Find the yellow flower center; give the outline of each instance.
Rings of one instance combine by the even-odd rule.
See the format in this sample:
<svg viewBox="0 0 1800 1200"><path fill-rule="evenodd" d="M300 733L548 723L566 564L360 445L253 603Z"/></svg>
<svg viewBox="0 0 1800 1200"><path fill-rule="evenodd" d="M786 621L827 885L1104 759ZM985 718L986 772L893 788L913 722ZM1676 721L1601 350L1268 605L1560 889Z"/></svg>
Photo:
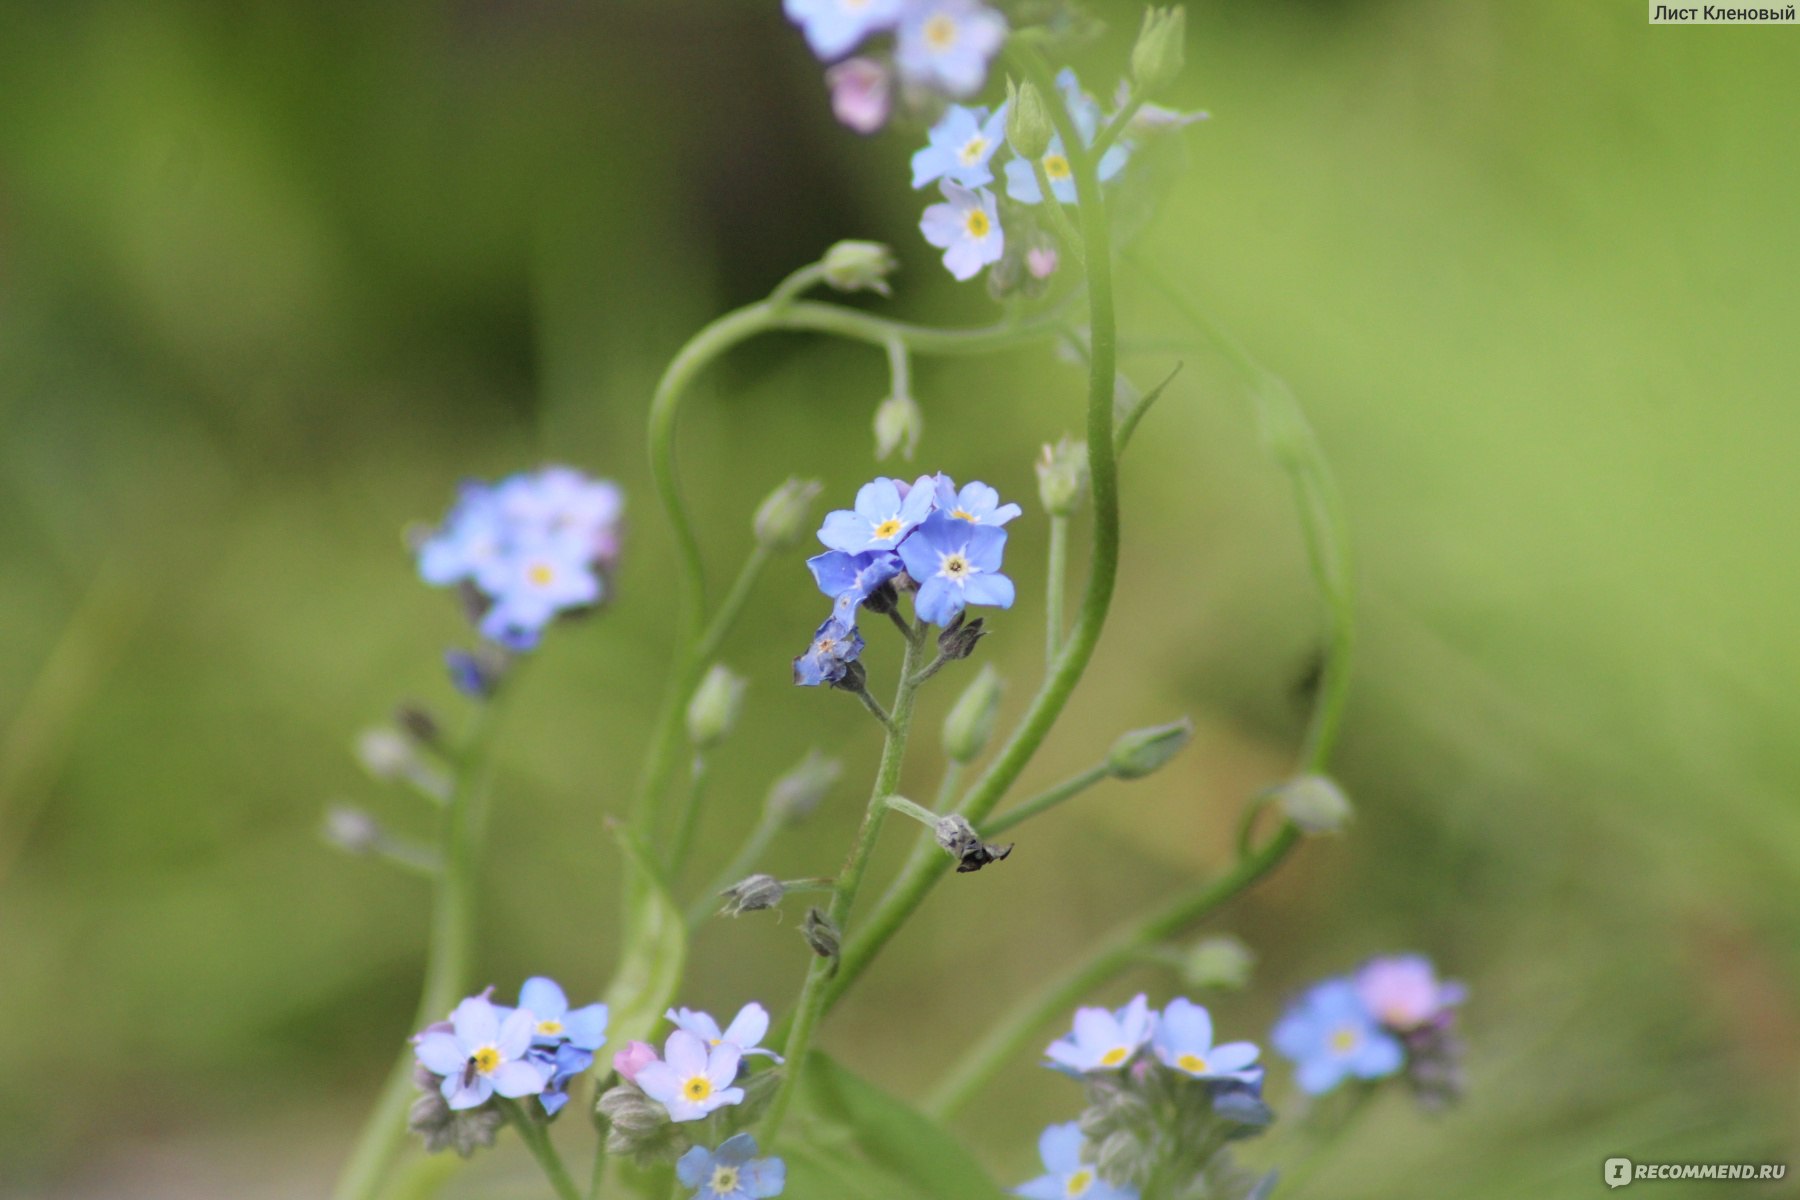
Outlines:
<svg viewBox="0 0 1800 1200"><path fill-rule="evenodd" d="M978 240L987 237L991 230L991 222L983 209L973 208L968 211L965 220L966 231L970 237Z"/></svg>
<svg viewBox="0 0 1800 1200"><path fill-rule="evenodd" d="M1111 1067L1118 1066L1128 1058L1130 1052L1127 1047L1119 1046L1108 1050L1099 1060L1100 1066Z"/></svg>
<svg viewBox="0 0 1800 1200"><path fill-rule="evenodd" d="M1206 1060L1199 1056L1191 1053L1184 1053L1177 1057L1176 1065L1182 1070L1191 1074L1204 1074L1208 1068Z"/></svg>
<svg viewBox="0 0 1800 1200"><path fill-rule="evenodd" d="M555 576L554 568L549 563L539 562L531 565L526 572L529 582L536 586L542 587L547 586L552 582Z"/></svg>
<svg viewBox="0 0 1800 1200"><path fill-rule="evenodd" d="M739 1171L736 1167L720 1165L715 1167L710 1186L713 1192L722 1196L736 1191L739 1185Z"/></svg>
<svg viewBox="0 0 1800 1200"><path fill-rule="evenodd" d="M1079 1197L1085 1194L1091 1187L1094 1181L1094 1172L1089 1168L1084 1167L1071 1174L1065 1184L1066 1195L1071 1198Z"/></svg>
<svg viewBox="0 0 1800 1200"><path fill-rule="evenodd" d="M1331 1036L1330 1043L1332 1050L1339 1054L1347 1054L1355 1048L1360 1039L1358 1031L1354 1028L1349 1026L1344 1026L1335 1031Z"/></svg>
<svg viewBox="0 0 1800 1200"><path fill-rule="evenodd" d="M941 52L946 51L954 45L957 38L957 26L955 21L950 15L939 13L930 18L924 25L923 33L926 41L932 49Z"/></svg>
<svg viewBox="0 0 1800 1200"><path fill-rule="evenodd" d="M901 531L903 524L898 516L883 521L874 528L872 536L875 540L885 540L893 538Z"/></svg>
<svg viewBox="0 0 1800 1200"><path fill-rule="evenodd" d="M973 165L978 162L986 150L989 142L984 136L976 135L967 142L959 152L960 161L966 166Z"/></svg>
<svg viewBox="0 0 1800 1200"><path fill-rule="evenodd" d="M1043 158L1042 163L1046 174L1051 180L1056 181L1070 178L1072 173L1070 163L1064 155L1058 154L1048 154Z"/></svg>
<svg viewBox="0 0 1800 1200"><path fill-rule="evenodd" d="M951 511L949 515L953 518L960 519L973 523L979 523L977 517L972 513L961 508L956 508Z"/></svg>
<svg viewBox="0 0 1800 1200"><path fill-rule="evenodd" d="M547 1036L559 1036L564 1033L565 1027L561 1021L550 1019L539 1021L536 1027L537 1034Z"/></svg>
<svg viewBox="0 0 1800 1200"><path fill-rule="evenodd" d="M682 1093L685 1098L694 1102L704 1101L710 1096L713 1090L713 1086L709 1078L703 1075L687 1078L682 1087Z"/></svg>
<svg viewBox="0 0 1800 1200"><path fill-rule="evenodd" d="M479 1074L485 1075L490 1074L497 1069L501 1061L501 1056L496 1048L490 1046L480 1048L470 1056L469 1062Z"/></svg>

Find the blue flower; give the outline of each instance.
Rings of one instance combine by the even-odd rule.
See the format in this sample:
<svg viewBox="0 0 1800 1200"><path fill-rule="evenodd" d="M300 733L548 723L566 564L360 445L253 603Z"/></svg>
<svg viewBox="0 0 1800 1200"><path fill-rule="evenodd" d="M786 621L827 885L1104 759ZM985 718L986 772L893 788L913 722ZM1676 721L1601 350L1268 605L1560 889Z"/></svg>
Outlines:
<svg viewBox="0 0 1800 1200"><path fill-rule="evenodd" d="M835 600L850 595L859 604L875 589L895 576L903 569L899 557L891 551L875 551L853 554L833 550L808 558L807 565L822 593Z"/></svg>
<svg viewBox="0 0 1800 1200"><path fill-rule="evenodd" d="M1166 1006L1157 1022L1151 1044L1153 1053L1168 1068L1196 1078L1215 1079L1233 1079L1248 1083L1255 1081L1260 1073L1251 1068L1258 1055L1258 1048L1250 1042L1240 1041L1214 1046L1212 1022L1206 1009L1178 996Z"/></svg>
<svg viewBox="0 0 1800 1200"><path fill-rule="evenodd" d="M858 490L853 510L836 510L827 514L817 536L826 547L852 555L872 550L892 550L931 513L934 495L932 487L910 486L889 477L878 477Z"/></svg>
<svg viewBox="0 0 1800 1200"><path fill-rule="evenodd" d="M1073 71L1065 68L1057 77L1057 84L1083 145L1091 145L1098 134L1101 116L1098 104L1082 90ZM1040 161L1054 194L1061 203L1076 203L1077 193L1072 169L1061 134L1055 134ZM1016 201L1035 205L1043 202L1043 195L1030 160L1020 157L1009 161L1005 167L1007 195ZM1123 142L1114 142L1102 156L1097 168L1098 178L1103 182L1113 179L1128 161L1130 150Z"/></svg>
<svg viewBox="0 0 1800 1200"><path fill-rule="evenodd" d="M838 601L831 616L819 627L808 650L793 660L794 683L801 686L816 686L835 683L844 678L851 663L857 660L865 645L852 618L858 601L846 596Z"/></svg>
<svg viewBox="0 0 1800 1200"><path fill-rule="evenodd" d="M904 0L784 0L783 9L790 20L801 25L804 35L815 55L822 61L834 61L847 53L870 34L892 27L901 18L905 5Z"/></svg>
<svg viewBox="0 0 1800 1200"><path fill-rule="evenodd" d="M668 1036L663 1059L645 1065L637 1071L636 1083L645 1094L663 1105L674 1122L698 1121L722 1106L739 1104L744 1098L744 1089L732 1086L742 1057L737 1045L723 1043L709 1050L704 1041L691 1033L678 1029Z"/></svg>
<svg viewBox="0 0 1800 1200"><path fill-rule="evenodd" d="M997 490L981 482L971 482L958 490L953 480L942 472L934 477L936 508L949 516L975 524L994 526L1002 526L1023 512L1017 503L1001 504Z"/></svg>
<svg viewBox="0 0 1800 1200"><path fill-rule="evenodd" d="M526 980L520 991L520 1007L530 1010L537 1019L533 1032L533 1043L542 1046L555 1046L565 1041L582 1050L596 1052L604 1042L609 1013L606 1004L596 1003L572 1011L561 987L547 977L533 977Z"/></svg>
<svg viewBox="0 0 1800 1200"><path fill-rule="evenodd" d="M544 539L506 554L483 570L476 582L494 602L480 620L479 629L485 637L513 649L528 649L536 644L544 627L560 612L596 604L603 594L600 580L590 567L586 553L563 541Z"/></svg>
<svg viewBox="0 0 1800 1200"><path fill-rule="evenodd" d="M714 1152L696 1144L677 1161L677 1173L682 1185L698 1189L693 1200L763 1200L781 1195L785 1185L785 1165L780 1158L754 1159L757 1148L754 1138L748 1133L739 1133L728 1139Z"/></svg>
<svg viewBox="0 0 1800 1200"><path fill-rule="evenodd" d="M535 1046L527 1055L548 1071L549 1076L539 1100L546 1114L554 1116L568 1101L568 1087L575 1077L587 1071L592 1065L596 1056L592 1051L582 1049L568 1042L563 1042L552 1050Z"/></svg>
<svg viewBox="0 0 1800 1200"><path fill-rule="evenodd" d="M989 184L994 177L989 165L990 159L1005 139L1006 106L1002 104L990 117L985 107L971 108L953 104L930 131L928 145L912 157L913 188L920 188L941 178L969 188Z"/></svg>
<svg viewBox="0 0 1800 1200"><path fill-rule="evenodd" d="M769 1029L769 1015L761 1005L753 1002L742 1007L727 1027L722 1030L716 1020L706 1012L684 1008L668 1010L664 1015L679 1028L693 1034L712 1046L728 1043L735 1045L745 1055L756 1054L765 1055L781 1062L780 1056L759 1044Z"/></svg>
<svg viewBox="0 0 1800 1200"><path fill-rule="evenodd" d="M507 539L503 518L492 488L483 483L469 482L461 487L457 501L441 526L417 546L418 568L424 581L435 586L445 586L471 579L498 560L505 548Z"/></svg>
<svg viewBox="0 0 1800 1200"><path fill-rule="evenodd" d="M917 0L909 5L899 29L896 61L903 78L910 84L939 90L956 97L968 96L979 90L985 81L989 60L997 53L1005 39L1007 27L1004 17L974 0Z"/></svg>
<svg viewBox="0 0 1800 1200"><path fill-rule="evenodd" d="M999 573L1006 539L1005 531L992 526L973 524L938 511L915 532L898 550L909 575L920 584L914 606L918 617L928 623L947 626L968 603L1006 608L1013 603L1015 592L1011 579Z"/></svg>
<svg viewBox="0 0 1800 1200"><path fill-rule="evenodd" d="M440 1089L450 1109L459 1110L480 1106L496 1093L512 1099L541 1092L550 1076L547 1067L528 1056L535 1017L528 1009L518 1008L504 1014L483 995L464 999L453 1012L447 1029L437 1025L414 1037L416 1060L429 1071L444 1078Z"/></svg>
<svg viewBox="0 0 1800 1200"><path fill-rule="evenodd" d="M955 279L965 281L978 274L983 267L999 260L1004 254L1004 232L999 221L996 196L984 187L971 191L946 180L939 185L947 202L928 206L921 219L920 229L928 243L945 251L942 261Z"/></svg>
<svg viewBox="0 0 1800 1200"><path fill-rule="evenodd" d="M1277 1050L1297 1064L1296 1078L1301 1089L1310 1094L1326 1093L1348 1077L1370 1080L1393 1074L1401 1068L1404 1056L1400 1042L1381 1028L1362 1001L1353 982L1338 977L1316 985L1292 1005L1272 1030L1271 1039Z"/></svg>
<svg viewBox="0 0 1800 1200"><path fill-rule="evenodd" d="M1014 1194L1032 1200L1137 1200L1138 1192L1133 1188L1110 1185L1099 1177L1093 1165L1082 1161L1083 1138L1077 1121L1047 1127L1039 1137L1040 1156L1047 1173L1014 1189Z"/></svg>
<svg viewBox="0 0 1800 1200"><path fill-rule="evenodd" d="M1116 1012L1097 1007L1081 1007L1075 1014L1072 1033L1051 1044L1044 1053L1053 1063L1077 1073L1121 1068L1151 1038L1155 1019L1148 1007L1146 995L1140 994Z"/></svg>

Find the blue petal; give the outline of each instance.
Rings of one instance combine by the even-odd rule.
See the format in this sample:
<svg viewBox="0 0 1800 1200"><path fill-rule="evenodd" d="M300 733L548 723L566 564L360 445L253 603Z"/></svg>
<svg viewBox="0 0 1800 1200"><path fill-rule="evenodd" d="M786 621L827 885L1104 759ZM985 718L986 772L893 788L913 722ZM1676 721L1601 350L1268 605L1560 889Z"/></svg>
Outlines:
<svg viewBox="0 0 1800 1200"><path fill-rule="evenodd" d="M915 612L919 618L929 624L947 626L964 607L963 590L939 577L933 576L922 583L915 599Z"/></svg>
<svg viewBox="0 0 1800 1200"><path fill-rule="evenodd" d="M704 1179L710 1175L713 1163L711 1153L702 1146L695 1145L682 1155L676 1165L677 1174L682 1184L688 1187L699 1187Z"/></svg>
<svg viewBox="0 0 1800 1200"><path fill-rule="evenodd" d="M528 1009L541 1020L560 1020L568 1010L568 1002L562 989L552 979L535 976L527 979L521 988L519 1006Z"/></svg>
<svg viewBox="0 0 1800 1200"><path fill-rule="evenodd" d="M1014 584L1007 576L998 574L978 574L968 578L963 588L963 601L968 604L1005 608L1010 608L1014 602L1015 596Z"/></svg>
<svg viewBox="0 0 1800 1200"><path fill-rule="evenodd" d="M1048 1126L1040 1135L1038 1146L1041 1160L1045 1168L1052 1173L1067 1175L1080 1167L1084 1139L1077 1121Z"/></svg>

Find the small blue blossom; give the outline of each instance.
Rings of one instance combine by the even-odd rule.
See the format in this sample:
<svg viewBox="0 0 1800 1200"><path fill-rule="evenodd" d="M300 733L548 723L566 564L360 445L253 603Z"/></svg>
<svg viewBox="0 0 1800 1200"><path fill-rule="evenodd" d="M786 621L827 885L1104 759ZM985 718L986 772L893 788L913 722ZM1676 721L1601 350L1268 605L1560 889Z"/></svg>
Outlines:
<svg viewBox="0 0 1800 1200"><path fill-rule="evenodd" d="M1337 978L1316 985L1291 1006L1272 1031L1271 1040L1277 1050L1297 1064L1296 1078L1301 1089L1310 1094L1326 1093L1348 1077L1370 1080L1393 1074L1402 1066L1404 1055L1400 1042L1380 1027L1375 1016L1365 1007L1352 980Z"/></svg>
<svg viewBox="0 0 1800 1200"><path fill-rule="evenodd" d="M1057 75L1057 84L1083 145L1091 145L1098 135L1102 115L1098 104L1082 90L1073 71L1066 68ZM1061 134L1054 134L1040 161L1055 197L1064 204L1076 203L1077 193L1072 168ZM1022 203L1035 205L1043 202L1043 195L1031 162L1023 157L1016 157L1005 165L1006 190L1009 197ZM1130 150L1124 143L1115 141L1102 156L1097 168L1097 175L1101 182L1111 181L1122 170L1129 158Z"/></svg>
<svg viewBox="0 0 1800 1200"><path fill-rule="evenodd" d="M744 1090L733 1085L742 1056L737 1045L722 1043L710 1049L702 1039L687 1031L678 1029L669 1034L662 1059L644 1065L636 1072L636 1083L645 1094L663 1105L674 1122L698 1121L721 1107L740 1103L744 1097Z"/></svg>
<svg viewBox="0 0 1800 1200"><path fill-rule="evenodd" d="M790 20L800 25L811 49L821 61L832 62L844 56L870 34L893 27L900 19L906 6L904 0L784 0L784 12Z"/></svg>
<svg viewBox="0 0 1800 1200"><path fill-rule="evenodd" d="M1178 996L1166 1006L1157 1021L1151 1044L1153 1053L1168 1068L1196 1078L1213 1079L1233 1079L1247 1083L1256 1081L1261 1073L1251 1068L1258 1055L1258 1048L1250 1042L1240 1041L1214 1046L1212 1021L1206 1008Z"/></svg>
<svg viewBox="0 0 1800 1200"><path fill-rule="evenodd" d="M911 85L941 91L953 97L966 97L980 90L986 78L989 60L998 52L1007 34L1007 23L1000 14L973 0L912 0L899 28L896 61L903 79Z"/></svg>
<svg viewBox="0 0 1800 1200"><path fill-rule="evenodd" d="M539 1100L546 1114L553 1117L567 1102L569 1084L592 1066L596 1056L592 1051L582 1049L565 1041L553 1049L533 1047L527 1055L548 1071L549 1076Z"/></svg>
<svg viewBox="0 0 1800 1200"><path fill-rule="evenodd" d="M839 599L831 616L819 627L809 648L793 660L794 683L801 686L817 686L836 683L845 677L850 663L856 661L864 648L865 643L852 619L858 601L847 596Z"/></svg>
<svg viewBox="0 0 1800 1200"><path fill-rule="evenodd" d="M522 650L535 647L545 626L559 613L596 604L603 594L599 578L590 568L585 554L567 543L545 539L532 546L518 548L484 569L477 582L493 602L478 624L482 635L511 649Z"/></svg>
<svg viewBox="0 0 1800 1200"><path fill-rule="evenodd" d="M848 595L853 596L858 604L877 588L900 573L903 568L899 556L890 551L871 551L858 554L850 554L833 550L809 558L806 563L822 593L835 600Z"/></svg>
<svg viewBox="0 0 1800 1200"><path fill-rule="evenodd" d="M708 1151L704 1146L693 1146L678 1160L676 1170L682 1186L698 1189L693 1200L766 1200L780 1195L785 1187L785 1165L780 1158L754 1158L757 1148L754 1138L748 1133L739 1133L726 1140L716 1151Z"/></svg>
<svg viewBox="0 0 1800 1200"><path fill-rule="evenodd" d="M499 559L505 548L507 540L505 526L493 489L484 483L470 482L462 485L457 501L441 526L417 546L418 568L424 581L435 586L445 586L471 579Z"/></svg>
<svg viewBox="0 0 1800 1200"><path fill-rule="evenodd" d="M920 620L947 627L967 604L1009 608L1016 594L1012 581L1000 572L1006 536L1004 531L993 526L973 524L938 511L901 545L899 552L909 575L920 584L914 607Z"/></svg>
<svg viewBox="0 0 1800 1200"><path fill-rule="evenodd" d="M550 1072L544 1065L528 1056L536 1017L529 1009L500 1010L483 995L464 999L453 1012L447 1027L436 1025L414 1037L416 1059L424 1068L444 1078L440 1090L451 1110L462 1110L482 1105L495 1093L511 1099L540 1093L546 1085Z"/></svg>
<svg viewBox="0 0 1800 1200"><path fill-rule="evenodd" d="M768 1012L759 1004L753 1002L742 1007L728 1026L722 1030L716 1020L706 1012L684 1008L668 1010L664 1015L678 1028L695 1035L712 1047L727 1043L734 1045L745 1055L764 1055L781 1062L780 1056L760 1044L768 1030L770 1022Z"/></svg>
<svg viewBox="0 0 1800 1200"><path fill-rule="evenodd" d="M1137 1189L1111 1185L1101 1179L1093 1165L1082 1161L1084 1139L1077 1121L1047 1127L1039 1137L1040 1156L1047 1173L1016 1188L1013 1194L1031 1200L1137 1200Z"/></svg>
<svg viewBox="0 0 1800 1200"><path fill-rule="evenodd" d="M827 515L816 536L827 547L850 555L873 550L892 550L932 512L934 488L913 486L888 477L878 477L858 490L853 510L834 510ZM919 483L927 483L928 479L922 476Z"/></svg>
<svg viewBox="0 0 1800 1200"><path fill-rule="evenodd" d="M945 251L941 260L956 280L965 281L979 273L983 267L999 260L1004 255L1005 239L999 219L996 196L986 188L970 190L945 180L939 185L946 202L928 206L921 219L920 230L928 243Z"/></svg>
<svg viewBox="0 0 1800 1200"><path fill-rule="evenodd" d="M994 177L989 164L994 153L1005 140L1006 105L1002 105L990 115L985 107L970 108L958 105L950 106L943 117L929 132L929 145L915 153L912 159L913 187L917 189L940 179L946 179L963 187L972 188L992 183Z"/></svg>
<svg viewBox="0 0 1800 1200"><path fill-rule="evenodd" d="M1146 995L1140 994L1116 1012L1097 1007L1086 1007L1076 1010L1072 1033L1050 1044L1045 1053L1052 1063L1076 1073L1117 1069L1125 1065L1152 1036L1155 1018L1149 1009Z"/></svg>
<svg viewBox="0 0 1800 1200"><path fill-rule="evenodd" d="M1001 527L1022 513L1021 507L1015 503L1001 504L998 490L978 481L971 482L958 490L950 476L940 473L934 477L936 509L949 516L975 524Z"/></svg>
<svg viewBox="0 0 1800 1200"><path fill-rule="evenodd" d="M554 1046L564 1042L589 1052L597 1051L604 1043L609 1014L606 1004L596 1003L572 1010L561 987L548 977L533 977L526 980L520 991L520 1007L530 1010L537 1019L533 1032L533 1043L540 1046Z"/></svg>

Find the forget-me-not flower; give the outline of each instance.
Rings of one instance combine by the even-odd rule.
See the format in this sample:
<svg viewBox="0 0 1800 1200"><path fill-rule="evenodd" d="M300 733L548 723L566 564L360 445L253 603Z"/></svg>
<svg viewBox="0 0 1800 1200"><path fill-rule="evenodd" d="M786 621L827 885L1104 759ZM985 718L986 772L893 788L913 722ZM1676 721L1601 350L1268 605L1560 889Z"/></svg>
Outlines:
<svg viewBox="0 0 1800 1200"><path fill-rule="evenodd" d="M1358 996L1369 1013L1384 1026L1399 1032L1407 1032L1440 1020L1450 1008L1463 1002L1467 991L1461 984L1439 981L1430 960L1420 955L1398 955L1371 959L1358 970L1354 982Z"/></svg>
<svg viewBox="0 0 1800 1200"><path fill-rule="evenodd" d="M698 1145L692 1147L677 1161L677 1174L683 1186L697 1189L693 1200L763 1200L781 1195L785 1185L785 1164L778 1158L755 1159L757 1144L749 1133L739 1133L726 1140L715 1152Z"/></svg>
<svg viewBox="0 0 1800 1200"><path fill-rule="evenodd" d="M855 624L843 614L847 611L853 615L856 602L845 596L837 602L833 612L818 629L809 648L793 660L794 683L801 686L816 686L835 683L843 679L848 672L849 664L858 659L865 644Z"/></svg>
<svg viewBox="0 0 1800 1200"><path fill-rule="evenodd" d="M595 1054L568 1042L563 1042L552 1048L534 1046L528 1053L528 1057L542 1066L549 1074L539 1100L546 1114L553 1116L568 1102L568 1088L573 1079L588 1070L595 1061Z"/></svg>
<svg viewBox="0 0 1800 1200"><path fill-rule="evenodd" d="M945 202L928 206L921 219L920 229L928 243L945 251L941 259L954 278L964 282L979 273L983 267L999 260L1004 255L1004 232L1000 224L996 196L986 188L967 189L945 180L940 186Z"/></svg>
<svg viewBox="0 0 1800 1200"><path fill-rule="evenodd" d="M1153 1053L1166 1067L1196 1078L1229 1078L1248 1083L1257 1080L1259 1073L1251 1067L1258 1055L1258 1047L1244 1040L1214 1046L1212 1021L1207 1009L1179 996L1166 1006L1156 1023L1151 1043Z"/></svg>
<svg viewBox="0 0 1800 1200"><path fill-rule="evenodd" d="M515 650L535 647L545 626L561 612L598 603L602 590L600 580L590 567L585 554L560 541L545 540L531 546L518 548L484 569L479 578L480 586L494 600L478 625L483 636Z"/></svg>
<svg viewBox="0 0 1800 1200"><path fill-rule="evenodd" d="M530 1010L536 1017L532 1041L539 1046L552 1046L566 1042L588 1052L597 1051L604 1042L609 1013L605 1003L596 1003L572 1010L562 988L548 977L530 977L520 988L520 1007Z"/></svg>
<svg viewBox="0 0 1800 1200"><path fill-rule="evenodd" d="M1002 105L990 115L985 107L970 108L953 104L930 131L928 145L914 154L911 161L913 175L912 186L916 189L940 179L946 179L963 187L972 188L991 183L994 177L989 165L992 156L1005 140L1006 105Z"/></svg>
<svg viewBox="0 0 1800 1200"><path fill-rule="evenodd" d="M1051 1044L1044 1052L1053 1063L1077 1073L1116 1069L1124 1065L1152 1037L1155 1019L1144 994L1139 994L1121 1009L1113 1011L1098 1007L1084 1007L1076 1011L1071 1033Z"/></svg>
<svg viewBox="0 0 1800 1200"><path fill-rule="evenodd" d="M727 1043L735 1045L745 1055L757 1054L766 1055L780 1062L780 1056L760 1045L770 1023L769 1013L760 1004L753 1002L743 1006L724 1030L708 1012L684 1008L668 1010L665 1016L679 1028L699 1037L711 1048Z"/></svg>
<svg viewBox="0 0 1800 1200"><path fill-rule="evenodd" d="M937 510L951 517L974 524L993 526L1002 526L1023 512L1017 503L1001 504L998 491L983 482L973 481L958 489L953 479L940 472L934 477L935 499Z"/></svg>
<svg viewBox="0 0 1800 1200"><path fill-rule="evenodd" d="M929 487L908 487L897 479L878 477L859 488L853 509L833 511L827 514L816 536L826 547L853 555L874 550L892 550L932 512L933 490Z"/></svg>
<svg viewBox="0 0 1800 1200"><path fill-rule="evenodd" d="M741 1058L740 1048L725 1042L709 1049L702 1039L680 1028L668 1036L662 1060L643 1065L637 1072L636 1084L646 1095L662 1104L675 1122L699 1120L721 1107L742 1102L744 1089L733 1086Z"/></svg>
<svg viewBox="0 0 1800 1200"><path fill-rule="evenodd" d="M901 544L899 552L909 575L920 584L914 607L920 620L945 627L969 604L1009 608L1016 594L1012 581L1000 572L1006 537L1004 530L988 525L972 524L939 511L933 514L914 534Z"/></svg>
<svg viewBox="0 0 1800 1200"><path fill-rule="evenodd" d="M1041 160L1053 194L1062 204L1074 204L1077 200L1077 191L1072 167L1060 135L1054 135ZM1028 160L1016 157L1005 164L1006 188L1009 197L1022 203L1035 205L1043 202L1043 194L1033 167ZM1097 168L1098 178L1103 182L1113 179L1124 166L1129 157L1129 150L1115 141L1102 155Z"/></svg>
<svg viewBox="0 0 1800 1200"><path fill-rule="evenodd" d="M1278 1050L1297 1064L1296 1079L1301 1089L1312 1095L1329 1091L1349 1076L1368 1081L1393 1074L1401 1068L1404 1056L1400 1042L1377 1023L1350 980L1338 978L1317 984L1290 1007L1271 1032L1271 1041Z"/></svg>
<svg viewBox="0 0 1800 1200"><path fill-rule="evenodd" d="M899 29L896 61L903 78L913 85L931 88L955 97L969 96L980 89L985 81L989 60L997 53L1006 37L1007 23L1000 14L973 0L915 0L908 4Z"/></svg>
<svg viewBox="0 0 1800 1200"><path fill-rule="evenodd" d="M837 64L826 71L825 76L834 115L840 123L860 134L873 134L885 125L891 112L892 71L881 63L866 57L855 57Z"/></svg>
<svg viewBox="0 0 1800 1200"><path fill-rule="evenodd" d="M1093 1164L1083 1162L1081 1156L1084 1139L1077 1121L1047 1127L1040 1136L1038 1149L1047 1173L1014 1189L1014 1194L1029 1200L1137 1200L1138 1192L1132 1188L1111 1185L1100 1178Z"/></svg>
<svg viewBox="0 0 1800 1200"><path fill-rule="evenodd" d="M834 61L850 51L870 34L889 28L899 21L906 7L905 0L784 0L784 12L790 20L801 25L808 44L821 61Z"/></svg>
<svg viewBox="0 0 1800 1200"><path fill-rule="evenodd" d="M507 537L502 514L492 489L485 483L471 482L462 485L457 501L441 526L417 546L419 575L430 585L445 586L471 579L498 560L506 548Z"/></svg>
<svg viewBox="0 0 1800 1200"><path fill-rule="evenodd" d="M834 600L850 595L858 605L874 590L899 574L903 567L898 555L890 551L870 551L859 554L849 554L834 549L807 559L807 565L821 591Z"/></svg>
<svg viewBox="0 0 1800 1200"><path fill-rule="evenodd" d="M486 1102L494 1094L514 1098L541 1093L549 1077L548 1067L528 1057L536 1015L522 1007L503 1014L484 995L464 999L453 1012L447 1029L435 1026L415 1037L415 1054L420 1064L443 1079L441 1090L450 1110L470 1109Z"/></svg>

